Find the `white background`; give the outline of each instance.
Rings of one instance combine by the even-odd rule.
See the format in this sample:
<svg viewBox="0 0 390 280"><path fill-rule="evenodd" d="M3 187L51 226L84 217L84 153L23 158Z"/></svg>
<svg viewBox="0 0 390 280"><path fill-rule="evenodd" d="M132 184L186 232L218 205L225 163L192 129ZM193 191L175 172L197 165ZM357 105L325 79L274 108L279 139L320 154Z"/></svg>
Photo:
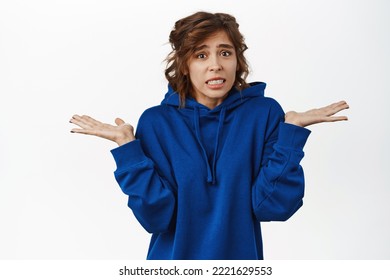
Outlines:
<svg viewBox="0 0 390 280"><path fill-rule="evenodd" d="M73 126L67 122L73 114L88 114L102 121L112 123L117 115L136 126L138 118L146 108L160 103L165 93L164 60L169 51L168 36L175 21L199 10L231 13L237 18L249 48L247 55L252 71L249 81L261 80L267 82L266 95L276 98L286 111L294 109L299 111L321 106L343 99L349 102L348 122L311 126L312 133L305 148L306 156L302 162L306 176L306 189L304 205L289 221L262 224L265 259L390 259L390 193L389 110L390 37L389 2L377 0L358 1L334 0L255 1L251 0L229 1L126 1L91 1L86 0L54 1L0 0L0 259L145 259L150 237L137 222L127 205L127 200L114 179L115 164L109 151L116 145L103 139L68 133Z"/></svg>

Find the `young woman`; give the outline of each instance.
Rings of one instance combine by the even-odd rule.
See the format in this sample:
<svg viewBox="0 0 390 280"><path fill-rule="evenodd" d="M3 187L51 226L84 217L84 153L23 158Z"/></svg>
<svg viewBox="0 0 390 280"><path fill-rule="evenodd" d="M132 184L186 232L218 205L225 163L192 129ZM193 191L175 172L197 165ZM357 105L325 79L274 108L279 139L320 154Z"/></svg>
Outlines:
<svg viewBox="0 0 390 280"><path fill-rule="evenodd" d="M98 136L116 142L119 146L111 151L117 165L115 177L124 193L128 195L128 205L140 223L148 232L153 233L147 259L263 259L263 253L260 221L285 221L301 207L304 193L304 177L300 162L303 156L303 147L310 133L306 126L317 123L346 120L346 116L333 116L338 112L349 107L344 101L302 113L290 112L286 114L275 100L264 96L265 82L247 83L248 66L243 53L247 48L234 17L228 14L199 12L177 21L169 36L173 51L168 55L165 74L169 82L168 90L161 105L147 109L140 118L135 136L132 126L117 117L115 125L104 124L88 116L74 115L70 122L77 125L71 132Z"/></svg>

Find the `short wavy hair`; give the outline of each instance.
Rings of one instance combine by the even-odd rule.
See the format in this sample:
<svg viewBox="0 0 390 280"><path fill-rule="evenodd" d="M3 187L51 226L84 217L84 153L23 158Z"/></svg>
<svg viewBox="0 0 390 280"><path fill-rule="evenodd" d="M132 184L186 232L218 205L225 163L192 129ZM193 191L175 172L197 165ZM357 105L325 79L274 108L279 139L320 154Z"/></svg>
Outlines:
<svg viewBox="0 0 390 280"><path fill-rule="evenodd" d="M237 70L234 85L239 91L250 86L246 81L249 72L248 64L244 55L244 51L248 49L244 41L244 37L239 30L239 25L236 21L235 17L231 15L223 13L218 13L198 12L181 19L176 22L173 29L170 33L169 39L172 49L166 59L167 64L165 72L165 75L172 88L179 94L181 107L185 107L185 98L192 93L192 85L187 73L189 72L188 67L188 61L194 52L196 47L209 37L220 31L225 31L227 35L233 44L237 55Z"/></svg>

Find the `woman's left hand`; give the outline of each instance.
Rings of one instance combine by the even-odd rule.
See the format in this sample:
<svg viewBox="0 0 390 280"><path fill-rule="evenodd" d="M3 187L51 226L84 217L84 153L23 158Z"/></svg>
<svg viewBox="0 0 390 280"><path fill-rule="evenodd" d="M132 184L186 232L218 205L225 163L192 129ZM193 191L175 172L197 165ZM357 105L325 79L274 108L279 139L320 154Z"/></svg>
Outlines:
<svg viewBox="0 0 390 280"><path fill-rule="evenodd" d="M285 123L289 123L295 125L303 127L318 123L327 122L344 121L349 119L345 116L335 116L333 115L341 111L350 108L346 101L339 101L341 102L334 103L330 105L317 109L312 109L308 111L299 113L294 111L287 112L285 115Z"/></svg>

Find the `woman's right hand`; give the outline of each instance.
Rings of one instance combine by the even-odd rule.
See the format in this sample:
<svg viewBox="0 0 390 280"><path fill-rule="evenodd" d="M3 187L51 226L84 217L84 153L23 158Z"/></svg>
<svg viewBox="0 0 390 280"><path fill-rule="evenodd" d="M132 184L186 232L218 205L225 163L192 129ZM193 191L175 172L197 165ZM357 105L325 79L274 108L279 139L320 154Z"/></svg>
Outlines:
<svg viewBox="0 0 390 280"><path fill-rule="evenodd" d="M90 117L85 115L81 116L75 114L69 122L72 123L80 127L81 128L74 128L70 131L73 133L77 133L96 136L116 142L120 146L132 141L136 139L134 135L134 128L129 124L124 122L122 119L118 118L115 119L116 126L100 122Z"/></svg>

